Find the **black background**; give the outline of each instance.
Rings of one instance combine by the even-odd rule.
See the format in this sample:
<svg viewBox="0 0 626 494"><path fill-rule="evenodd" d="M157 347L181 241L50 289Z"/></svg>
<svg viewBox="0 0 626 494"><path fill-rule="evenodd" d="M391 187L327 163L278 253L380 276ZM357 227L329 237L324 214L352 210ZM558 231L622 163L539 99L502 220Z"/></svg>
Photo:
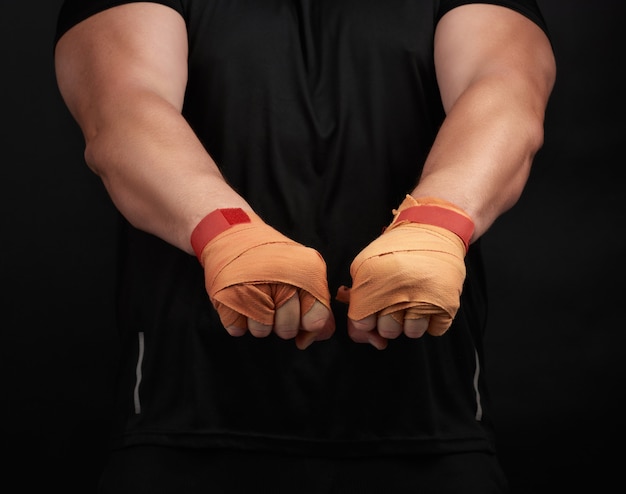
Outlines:
<svg viewBox="0 0 626 494"><path fill-rule="evenodd" d="M626 3L620 0L539 0L552 33L559 71L546 122L546 143L537 157L528 187L517 206L501 218L485 236L491 295L488 355L502 461L510 477L514 494L565 492L573 488L604 492L623 479L626 381L624 303L625 262L624 153L625 116L623 34ZM60 0L5 2L0 6L2 125L0 132L1 269L0 320L1 443L0 484L4 492L35 492L57 487L66 493L92 493L104 455L116 351L112 309L114 246L114 211L97 178L84 166L81 135L59 97L53 73L52 40Z"/></svg>

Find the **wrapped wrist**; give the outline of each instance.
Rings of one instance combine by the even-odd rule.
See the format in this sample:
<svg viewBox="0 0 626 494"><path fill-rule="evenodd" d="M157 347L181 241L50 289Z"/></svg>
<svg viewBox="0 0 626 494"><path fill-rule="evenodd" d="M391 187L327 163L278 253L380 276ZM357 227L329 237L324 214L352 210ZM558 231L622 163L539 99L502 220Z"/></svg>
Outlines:
<svg viewBox="0 0 626 494"><path fill-rule="evenodd" d="M201 254L207 244L217 236L228 229L237 224L247 223L251 222L250 216L240 208L226 208L224 209L217 209L210 213L202 219L194 229L191 235L191 244L197 258L201 261Z"/></svg>
<svg viewBox="0 0 626 494"><path fill-rule="evenodd" d="M449 202L435 198L421 198L417 200L408 194L398 209L394 213L394 219L390 227L406 222L419 223L445 228L458 236L462 241L467 252L475 226L471 217L460 208Z"/></svg>

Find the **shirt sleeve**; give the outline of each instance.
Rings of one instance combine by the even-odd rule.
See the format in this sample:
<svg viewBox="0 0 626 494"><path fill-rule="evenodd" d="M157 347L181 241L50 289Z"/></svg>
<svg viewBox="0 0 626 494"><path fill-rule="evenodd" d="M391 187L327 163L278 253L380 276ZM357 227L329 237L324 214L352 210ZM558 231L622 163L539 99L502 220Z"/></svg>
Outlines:
<svg viewBox="0 0 626 494"><path fill-rule="evenodd" d="M528 18L538 25L544 31L548 37L550 37L548 27L536 0L483 0L479 1L475 0L440 0L439 7L436 18L436 23L449 11L461 5L477 3L484 3L506 7L515 10Z"/></svg>
<svg viewBox="0 0 626 494"><path fill-rule="evenodd" d="M57 17L56 30L54 40L54 46L65 32L77 24L91 16L110 8L121 5L145 0L65 0L60 9ZM183 9L180 0L147 0L152 2L168 6L172 8L183 15Z"/></svg>

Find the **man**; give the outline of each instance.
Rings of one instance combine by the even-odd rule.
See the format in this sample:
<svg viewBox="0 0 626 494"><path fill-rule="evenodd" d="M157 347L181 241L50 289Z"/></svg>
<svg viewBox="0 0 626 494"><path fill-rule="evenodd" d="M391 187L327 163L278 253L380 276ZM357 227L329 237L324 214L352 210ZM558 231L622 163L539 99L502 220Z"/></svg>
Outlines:
<svg viewBox="0 0 626 494"><path fill-rule="evenodd" d="M55 58L60 91L84 134L86 162L100 178L121 215L118 317L122 342L116 446L100 492L283 492L389 492L504 492L506 484L496 460L482 362L486 306L479 238L520 196L543 137L543 117L555 77L555 64L545 25L535 1L451 1L163 0L147 2L67 0L60 13Z"/></svg>

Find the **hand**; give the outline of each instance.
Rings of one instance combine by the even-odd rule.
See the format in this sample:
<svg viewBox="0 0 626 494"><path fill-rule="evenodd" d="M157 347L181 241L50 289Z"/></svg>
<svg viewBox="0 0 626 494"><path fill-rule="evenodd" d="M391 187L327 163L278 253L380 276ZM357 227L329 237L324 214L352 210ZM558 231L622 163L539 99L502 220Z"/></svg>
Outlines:
<svg viewBox="0 0 626 494"><path fill-rule="evenodd" d="M219 315L223 325L232 336L240 336L249 331L254 337L265 337L273 332L282 339L294 339L298 348L304 349L314 342L331 338L335 328L326 278L326 265L319 253L288 238L265 223L254 213L235 209L238 220L243 215L248 221L229 223L217 228L218 234L210 233L208 242L201 249L194 246L205 271L205 285L211 300ZM232 210L218 210L204 220L209 232L213 231L214 225L224 221L222 216Z"/></svg>
<svg viewBox="0 0 626 494"><path fill-rule="evenodd" d="M395 213L395 218L383 234L367 246L354 260L351 266L352 288L340 295L344 299L349 298L348 333L354 341L363 343L368 342L379 349L385 349L389 339L394 339L403 334L410 338L419 338L426 332L435 336L443 335L450 326L460 306L460 297L466 273L464 259L468 243L473 230L473 221L459 209L444 201L431 199L418 202L409 195Z"/></svg>

